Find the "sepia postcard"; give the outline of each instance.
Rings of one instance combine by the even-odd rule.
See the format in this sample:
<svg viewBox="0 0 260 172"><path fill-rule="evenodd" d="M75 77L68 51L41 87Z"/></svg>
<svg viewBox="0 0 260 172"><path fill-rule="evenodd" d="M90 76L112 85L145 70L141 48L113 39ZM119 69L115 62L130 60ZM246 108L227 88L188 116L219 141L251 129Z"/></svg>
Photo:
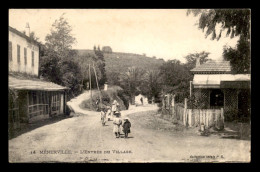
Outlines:
<svg viewBox="0 0 260 172"><path fill-rule="evenodd" d="M251 163L251 9L245 9L9 9L8 46L8 152L9 163L144 163L169 162L203 163L207 162L226 163Z"/></svg>

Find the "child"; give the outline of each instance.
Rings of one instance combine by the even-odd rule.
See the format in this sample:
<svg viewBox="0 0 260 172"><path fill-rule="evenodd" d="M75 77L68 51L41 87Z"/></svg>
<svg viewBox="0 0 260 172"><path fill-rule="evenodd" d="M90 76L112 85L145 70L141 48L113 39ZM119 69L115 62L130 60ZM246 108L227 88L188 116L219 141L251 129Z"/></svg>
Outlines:
<svg viewBox="0 0 260 172"><path fill-rule="evenodd" d="M107 106L107 110L106 115L108 119L109 122L111 117L112 120L111 112L111 110L110 106Z"/></svg>
<svg viewBox="0 0 260 172"><path fill-rule="evenodd" d="M123 131L125 134L125 138L129 137L128 136L128 133L130 133L131 124L128 118L125 118L125 121L122 127L123 127Z"/></svg>
<svg viewBox="0 0 260 172"><path fill-rule="evenodd" d="M100 113L101 115L101 119L103 127L104 126L106 122L106 115L105 108L102 108Z"/></svg>
<svg viewBox="0 0 260 172"><path fill-rule="evenodd" d="M116 111L120 110L118 109L119 107L119 103L115 100L114 99L112 106L112 110L111 108L112 112L113 117L114 116Z"/></svg>
<svg viewBox="0 0 260 172"><path fill-rule="evenodd" d="M116 112L115 115L116 116L113 121L114 126L113 131L115 134L116 138L120 138L120 126L122 125L122 121L121 118L119 118L120 113L118 112Z"/></svg>

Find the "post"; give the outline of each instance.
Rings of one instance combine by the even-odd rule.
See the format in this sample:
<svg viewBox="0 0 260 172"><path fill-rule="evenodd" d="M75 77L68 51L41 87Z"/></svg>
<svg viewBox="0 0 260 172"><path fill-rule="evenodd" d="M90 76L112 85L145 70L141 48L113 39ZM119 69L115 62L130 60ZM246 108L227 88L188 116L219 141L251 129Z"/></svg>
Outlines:
<svg viewBox="0 0 260 172"><path fill-rule="evenodd" d="M89 82L90 92L91 98L92 100L92 96L91 83L91 78L90 67L90 63L89 65Z"/></svg>
<svg viewBox="0 0 260 172"><path fill-rule="evenodd" d="M175 103L175 93L172 97L172 106L174 109Z"/></svg>
<svg viewBox="0 0 260 172"><path fill-rule="evenodd" d="M186 127L187 123L187 98L185 98L184 103L184 115L183 122Z"/></svg>
<svg viewBox="0 0 260 172"><path fill-rule="evenodd" d="M224 130L224 110L225 109L221 108L221 122L222 124L221 126Z"/></svg>
<svg viewBox="0 0 260 172"><path fill-rule="evenodd" d="M170 94L167 94L167 105L169 110L170 108L171 105L170 104Z"/></svg>
<svg viewBox="0 0 260 172"><path fill-rule="evenodd" d="M192 81L190 81L190 99L192 96Z"/></svg>
<svg viewBox="0 0 260 172"><path fill-rule="evenodd" d="M192 109L188 109L187 112L188 110L188 123L189 127L192 127Z"/></svg>
<svg viewBox="0 0 260 172"><path fill-rule="evenodd" d="M102 104L101 92L99 88L97 75L96 72L94 65L94 64L93 62L94 75L95 73L96 81L99 92L100 103Z"/></svg>

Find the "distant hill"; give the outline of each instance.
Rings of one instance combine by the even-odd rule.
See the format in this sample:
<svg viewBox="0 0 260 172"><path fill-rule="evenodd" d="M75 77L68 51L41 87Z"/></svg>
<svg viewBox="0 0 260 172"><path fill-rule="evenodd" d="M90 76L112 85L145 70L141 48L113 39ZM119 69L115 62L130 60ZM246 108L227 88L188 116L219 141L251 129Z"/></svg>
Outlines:
<svg viewBox="0 0 260 172"><path fill-rule="evenodd" d="M131 53L113 52L111 53L104 53L104 57L106 64L106 69L107 75L111 74L112 73L122 73L126 71L127 71L128 67L133 67L133 66L145 69L158 69L165 61L162 59L158 59L138 54ZM94 51L92 50L85 49L83 50L77 50L79 55L92 54L94 54Z"/></svg>

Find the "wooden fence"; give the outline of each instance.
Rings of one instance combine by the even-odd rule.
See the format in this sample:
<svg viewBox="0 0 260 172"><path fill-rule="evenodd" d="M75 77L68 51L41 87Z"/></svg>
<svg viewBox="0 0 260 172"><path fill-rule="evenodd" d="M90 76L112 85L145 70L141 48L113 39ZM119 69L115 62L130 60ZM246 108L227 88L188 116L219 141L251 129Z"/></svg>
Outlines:
<svg viewBox="0 0 260 172"><path fill-rule="evenodd" d="M219 109L187 109L187 111L185 115L184 113L184 118L187 118L182 122L186 125L190 126L190 127L203 125L207 128L215 127L221 129L223 126L224 128L224 121L223 108Z"/></svg>
<svg viewBox="0 0 260 172"><path fill-rule="evenodd" d="M204 125L206 128L215 127L219 129L223 129L224 125L224 113L223 108L217 109L188 109L187 106L188 99L186 97L184 102L183 106L179 104L175 104L175 100L173 95L171 102L167 104L166 102L164 106L169 108L167 109L172 109L172 111L167 111L169 115L173 115L176 120L177 118L178 123L180 123L186 126L192 127L196 127L202 125ZM161 111L164 112L166 111Z"/></svg>

